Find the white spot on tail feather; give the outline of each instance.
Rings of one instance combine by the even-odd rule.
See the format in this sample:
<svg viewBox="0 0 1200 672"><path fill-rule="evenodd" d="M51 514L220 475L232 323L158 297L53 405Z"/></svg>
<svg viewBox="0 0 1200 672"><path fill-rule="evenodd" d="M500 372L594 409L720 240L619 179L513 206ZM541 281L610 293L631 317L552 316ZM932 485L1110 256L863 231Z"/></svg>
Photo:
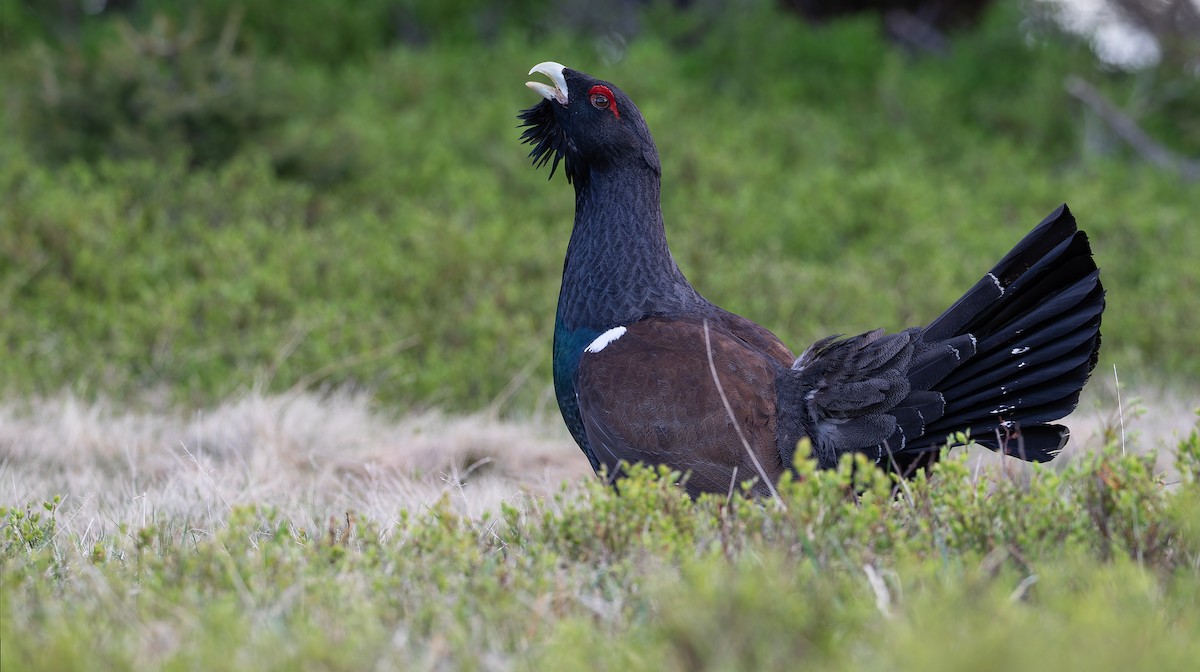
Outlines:
<svg viewBox="0 0 1200 672"><path fill-rule="evenodd" d="M1011 352L1012 355L1018 355L1023 354L1029 351L1031 347L1025 346L1027 347L1020 347L1012 349Z"/></svg>
<svg viewBox="0 0 1200 672"><path fill-rule="evenodd" d="M592 353L598 353L625 334L627 330L625 326L619 326L608 330L600 335L595 339L585 348L585 352Z"/></svg>
<svg viewBox="0 0 1200 672"><path fill-rule="evenodd" d="M1005 289L995 274L989 272L987 275L991 278L998 289L1002 297L1005 293Z"/></svg>

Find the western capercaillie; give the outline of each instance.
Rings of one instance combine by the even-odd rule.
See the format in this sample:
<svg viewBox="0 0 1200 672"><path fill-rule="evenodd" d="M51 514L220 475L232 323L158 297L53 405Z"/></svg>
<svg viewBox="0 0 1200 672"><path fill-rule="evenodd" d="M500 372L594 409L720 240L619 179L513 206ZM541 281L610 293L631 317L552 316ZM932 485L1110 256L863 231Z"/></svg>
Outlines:
<svg viewBox="0 0 1200 672"><path fill-rule="evenodd" d="M646 122L629 97L612 84L547 61L529 71L547 76L551 83L528 82L544 99L520 115L535 166L562 167L577 196L575 219L564 266L553 341L553 376L558 404L570 432L596 470L617 476L623 463L665 464L685 474L688 492L728 492L735 482L757 478L753 491L764 494L791 465L798 441L809 438L819 467L833 467L844 453L863 452L883 468L907 475L936 460L949 435L966 430L976 443L1028 461L1049 461L1062 449L1070 432L1053 421L1072 412L1098 356L1104 293L1088 242L1065 205L1053 211L952 306L926 325L886 335L881 329L848 338L825 337L796 356L770 331L705 300L684 277L668 249L660 203L660 159Z"/></svg>

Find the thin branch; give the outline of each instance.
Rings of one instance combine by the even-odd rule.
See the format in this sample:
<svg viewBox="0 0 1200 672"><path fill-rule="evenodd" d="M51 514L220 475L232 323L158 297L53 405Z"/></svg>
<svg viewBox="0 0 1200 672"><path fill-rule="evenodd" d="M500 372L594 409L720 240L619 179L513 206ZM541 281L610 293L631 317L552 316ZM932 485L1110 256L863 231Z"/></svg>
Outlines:
<svg viewBox="0 0 1200 672"><path fill-rule="evenodd" d="M709 326L706 318L703 323L706 351L710 371L725 409L745 450L763 482L778 505L781 505L774 485L751 448L745 436L724 391L716 369L712 352Z"/></svg>
<svg viewBox="0 0 1200 672"><path fill-rule="evenodd" d="M1123 406L1121 398L1118 373L1117 372L1117 366L1114 362L1113 368L1114 372L1114 383L1118 404L1118 408L1120 423L1120 429L1122 457L1126 455L1125 426L1125 422L1123 412Z"/></svg>
<svg viewBox="0 0 1200 672"><path fill-rule="evenodd" d="M1164 147L1138 126L1136 122L1122 111L1094 87L1080 77L1072 75L1068 77L1064 85L1069 94L1082 102L1106 123L1119 138L1129 145L1145 160L1153 165L1177 171L1187 180L1200 180L1200 161L1181 156Z"/></svg>
<svg viewBox="0 0 1200 672"><path fill-rule="evenodd" d="M892 613L890 607L891 603L891 599L885 582L873 565L869 564L864 564L862 568L868 580L868 582L876 598L876 607L883 617L888 619L892 618Z"/></svg>

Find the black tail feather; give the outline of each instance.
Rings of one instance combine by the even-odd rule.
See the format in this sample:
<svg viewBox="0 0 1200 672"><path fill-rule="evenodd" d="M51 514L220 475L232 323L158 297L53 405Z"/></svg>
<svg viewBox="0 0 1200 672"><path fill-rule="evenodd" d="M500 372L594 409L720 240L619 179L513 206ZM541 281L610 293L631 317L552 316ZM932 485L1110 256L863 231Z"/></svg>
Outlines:
<svg viewBox="0 0 1200 672"><path fill-rule="evenodd" d="M898 426L886 445L895 468L906 474L937 459L937 451L954 432L965 431L980 445L1030 461L1049 461L1061 450L1070 434L1063 425L1045 424L1069 414L1076 407L1082 387L1097 363L1104 292L1086 234L1079 230L1065 204L1038 225L956 303L924 329L908 375L912 392L894 411Z"/></svg>
<svg viewBox="0 0 1200 672"><path fill-rule="evenodd" d="M943 415L945 407L944 397L939 393L931 391L920 391L912 393L896 407L888 412L896 418L896 427L889 440L897 446L907 443L907 437L919 437L925 434L928 423L937 419Z"/></svg>
<svg viewBox="0 0 1200 672"><path fill-rule="evenodd" d="M994 438L979 441L990 448L1027 461L1038 462L1046 462L1052 460L1065 446L1071 433L1065 426L1054 424L1047 425L1035 425L1019 431L1011 431L997 432Z"/></svg>
<svg viewBox="0 0 1200 672"><path fill-rule="evenodd" d="M968 385L984 372L997 367L1007 365L1020 369L1047 361L1061 354L1063 346L1069 343L1077 344L1097 334L1102 304L1089 303L1072 309L1052 320L1026 330L1017 330L983 342L974 361L967 367L960 367L941 381L941 389L948 389ZM1102 297L1094 296L1088 299L1094 302Z"/></svg>
<svg viewBox="0 0 1200 672"><path fill-rule="evenodd" d="M943 392L948 398L946 413L956 414L977 405L994 404L997 399L1018 399L1027 391L1034 392L1042 386L1088 362L1095 348L1095 334L1081 342L1066 341L1053 345L1054 350L1066 350L1057 356L1039 360L1010 361L952 388L946 388ZM1054 354L1049 346L1046 351L1048 355Z"/></svg>
<svg viewBox="0 0 1200 672"><path fill-rule="evenodd" d="M1007 288L1035 263L1048 255L1053 249L1076 233L1076 222L1064 203L1028 234L986 275L950 308L926 327L924 334L928 342L940 341L972 331L964 328L968 322L1003 296Z"/></svg>
<svg viewBox="0 0 1200 672"><path fill-rule="evenodd" d="M1028 271L1029 275L1022 276L1005 289L1010 300L996 302L966 325L967 330L986 337L991 335L991 330L1025 316L1028 311L1033 311L1059 291L1065 292L1078 287L1077 283L1096 271L1096 266L1090 256L1090 249L1086 235L1080 232L1068 242L1064 243L1054 250L1056 256L1041 260Z"/></svg>
<svg viewBox="0 0 1200 672"><path fill-rule="evenodd" d="M974 336L967 334L941 341L916 354L908 375L912 389L921 390L928 390L941 381L963 363L976 355L978 344Z"/></svg>
<svg viewBox="0 0 1200 672"><path fill-rule="evenodd" d="M1049 462L1065 447L1070 435L1069 429L1062 425L1054 424L1042 424L1027 427L1022 429L1015 426L996 426L984 431L970 432L971 438L978 444L991 450L1032 462ZM934 442L909 449L895 455L901 466L920 461L922 466L932 462L946 441ZM905 475L911 475L911 471L906 471Z"/></svg>
<svg viewBox="0 0 1200 672"><path fill-rule="evenodd" d="M1079 390L1076 376L1084 375L1086 367L1079 367L1042 385L1020 397L1012 399L993 400L964 409L948 411L946 415L927 426L925 435L939 443L944 443L946 434L969 429L973 437L1009 423L1018 426L1028 426L1056 420L1070 413L1078 402Z"/></svg>
<svg viewBox="0 0 1200 672"><path fill-rule="evenodd" d="M999 399L1000 406L1010 406L1025 408L1036 402L1031 395L1044 385L1062 377L1064 373L1074 372L1075 368L1084 365L1091 356L1094 343L1094 337L1077 346L1062 358L1031 367L1026 367L1026 371L1011 373L1001 371L1002 376L989 376L987 382L970 391L957 389L948 397L950 401L946 405L946 414L954 416L966 415L971 407L996 406Z"/></svg>

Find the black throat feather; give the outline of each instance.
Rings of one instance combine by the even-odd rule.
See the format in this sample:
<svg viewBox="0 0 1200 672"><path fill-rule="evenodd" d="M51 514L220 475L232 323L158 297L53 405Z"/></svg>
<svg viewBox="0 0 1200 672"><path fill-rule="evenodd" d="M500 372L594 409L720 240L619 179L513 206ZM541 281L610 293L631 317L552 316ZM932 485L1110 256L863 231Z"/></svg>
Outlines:
<svg viewBox="0 0 1200 672"><path fill-rule="evenodd" d="M532 107L521 112L518 116L523 122L518 128L525 128L521 137L522 143L534 145L529 155L535 168L540 168L552 160L549 178L552 178L560 162L563 162L568 182L576 184L586 181L587 175L586 165L582 160L578 151L558 122L550 100L543 100Z"/></svg>

